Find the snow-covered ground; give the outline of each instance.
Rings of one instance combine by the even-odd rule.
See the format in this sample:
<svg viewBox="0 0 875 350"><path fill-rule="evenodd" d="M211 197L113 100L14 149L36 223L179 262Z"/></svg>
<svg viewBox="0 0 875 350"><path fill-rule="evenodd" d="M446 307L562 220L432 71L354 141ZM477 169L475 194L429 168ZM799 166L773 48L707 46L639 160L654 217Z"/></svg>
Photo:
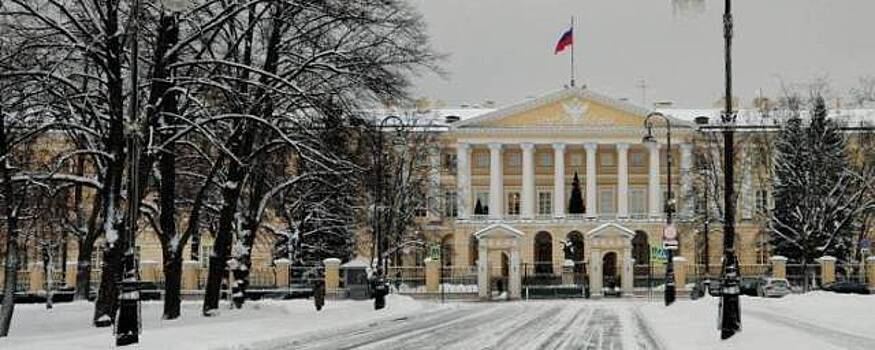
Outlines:
<svg viewBox="0 0 875 350"><path fill-rule="evenodd" d="M717 326L718 299L709 297L694 301L682 300L667 308L660 304L652 303L640 306L639 310L666 349L678 350L697 349L771 349L816 350L843 349L856 350L875 349L875 296L844 295L822 292L815 292L802 295L791 295L778 299L743 297L741 301L742 315L742 332L725 341L720 341Z"/></svg>
<svg viewBox="0 0 875 350"><path fill-rule="evenodd" d="M269 300L250 302L241 310L222 309L219 317L203 318L200 313L201 302L183 302L182 318L172 321L161 320L161 303L145 302L142 307L143 330L140 349L244 349L251 344L292 339L298 334L396 318L413 313L425 313L442 308L439 304L428 301L419 301L406 297L390 295L385 309L374 312L372 301L326 300L326 305L320 313L315 310L312 300L273 301ZM0 349L6 350L15 349L41 350L60 349L109 349L114 343L111 329L90 327L90 321L93 311L93 303L68 303L55 305L54 311L48 312L43 305L22 304L16 306L12 328L8 338L0 338Z"/></svg>
<svg viewBox="0 0 875 350"><path fill-rule="evenodd" d="M329 301L324 311L316 312L310 300L250 302L243 310L224 310L217 318L200 317L200 302L184 303L182 319L175 321L160 321L160 303L144 303L142 349L388 349L607 349L616 350L789 349L798 350L875 349L875 296L855 296L817 292L778 299L742 298L743 331L727 341L720 341L717 329L717 299L709 297L696 301L680 300L667 309L657 299L553 300L481 303L477 302L456 302L444 304L391 295L386 310L374 311L370 301ZM0 339L0 349L106 349L112 347L111 330L90 328L91 303L59 304L53 312L47 312L41 305L18 305L10 339Z"/></svg>

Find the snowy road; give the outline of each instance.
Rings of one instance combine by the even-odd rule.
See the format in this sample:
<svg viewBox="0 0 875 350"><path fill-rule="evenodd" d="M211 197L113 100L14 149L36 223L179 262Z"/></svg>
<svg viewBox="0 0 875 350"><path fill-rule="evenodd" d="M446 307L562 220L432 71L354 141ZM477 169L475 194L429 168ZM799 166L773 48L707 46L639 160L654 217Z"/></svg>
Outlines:
<svg viewBox="0 0 875 350"><path fill-rule="evenodd" d="M619 302L551 301L547 302L529 302L469 304L419 315L412 315L358 326L310 334L271 349L491 349L561 349L654 350L659 349L650 333L645 321L638 317L634 303Z"/></svg>

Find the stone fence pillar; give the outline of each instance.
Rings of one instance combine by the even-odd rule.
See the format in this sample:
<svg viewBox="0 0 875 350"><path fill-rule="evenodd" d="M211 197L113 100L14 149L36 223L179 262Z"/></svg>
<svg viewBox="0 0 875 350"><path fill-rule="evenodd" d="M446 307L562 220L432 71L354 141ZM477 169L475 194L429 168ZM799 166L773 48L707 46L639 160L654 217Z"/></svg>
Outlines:
<svg viewBox="0 0 875 350"><path fill-rule="evenodd" d="M781 256L774 256L770 258L771 270L771 277L776 278L782 278L782 279L786 278L786 267L788 258Z"/></svg>
<svg viewBox="0 0 875 350"><path fill-rule="evenodd" d="M686 290L687 270L687 259L682 256L673 257L675 276L675 282L676 290L680 291L682 290Z"/></svg>
<svg viewBox="0 0 875 350"><path fill-rule="evenodd" d="M563 264L562 275L562 283L565 285L571 285L575 284L574 281L574 263L571 259L566 259Z"/></svg>
<svg viewBox="0 0 875 350"><path fill-rule="evenodd" d="M329 259L324 259L323 263L325 267L325 284L326 294L333 295L337 294L338 289L340 284L340 268L341 260L336 258L327 258Z"/></svg>
<svg viewBox="0 0 875 350"><path fill-rule="evenodd" d="M875 290L875 256L871 256L866 259L866 266L868 274L868 285L870 289Z"/></svg>
<svg viewBox="0 0 875 350"><path fill-rule="evenodd" d="M835 270L836 258L831 256L824 256L817 259L821 266L821 285L829 283L835 282Z"/></svg>
<svg viewBox="0 0 875 350"><path fill-rule="evenodd" d="M276 278L276 287L280 288L284 288L289 286L289 274L290 260L286 259L278 259L274 261L274 271Z"/></svg>
<svg viewBox="0 0 875 350"><path fill-rule="evenodd" d="M183 262L182 281L182 285L181 287L182 291L194 291L199 289L199 281L200 265L198 261L188 260Z"/></svg>
<svg viewBox="0 0 875 350"><path fill-rule="evenodd" d="M77 261L67 261L65 269L66 269L65 276L65 284L68 286L75 286L76 282L76 279L78 263Z"/></svg>
<svg viewBox="0 0 875 350"><path fill-rule="evenodd" d="M440 280L441 274L440 267L441 261L429 258L425 260L426 290L429 293L436 293L440 291Z"/></svg>
<svg viewBox="0 0 875 350"><path fill-rule="evenodd" d="M41 261L36 263L30 264L29 269L29 292L39 292L45 290L45 274L44 265Z"/></svg>
<svg viewBox="0 0 875 350"><path fill-rule="evenodd" d="M158 282L159 273L163 271L159 271L160 265L157 261L152 261L144 260L140 262L140 275L142 281Z"/></svg>

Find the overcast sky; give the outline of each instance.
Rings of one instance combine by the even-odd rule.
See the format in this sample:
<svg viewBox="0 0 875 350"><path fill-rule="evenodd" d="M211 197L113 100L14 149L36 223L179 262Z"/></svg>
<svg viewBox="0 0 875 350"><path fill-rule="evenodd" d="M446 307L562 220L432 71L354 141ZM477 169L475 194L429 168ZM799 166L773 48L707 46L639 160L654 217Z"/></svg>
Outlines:
<svg viewBox="0 0 875 350"><path fill-rule="evenodd" d="M685 0L411 0L425 16L436 49L451 56L443 65L451 76L444 78L429 75L417 81L417 95L445 100L449 106L493 100L502 105L557 89L568 83L570 66L568 54L554 56L553 48L560 34L569 27L570 15L576 16L578 22L575 37L578 84L585 83L590 89L640 103L642 95L638 80L647 79L647 102L670 100L683 107L709 107L722 96L723 77L722 0L705 0L705 11L697 16L674 17L672 2ZM735 92L746 106L761 88L765 95L779 95L781 81L797 84L827 74L835 93L845 94L861 75L875 74L875 0L735 0L733 4L736 24L734 46Z"/></svg>

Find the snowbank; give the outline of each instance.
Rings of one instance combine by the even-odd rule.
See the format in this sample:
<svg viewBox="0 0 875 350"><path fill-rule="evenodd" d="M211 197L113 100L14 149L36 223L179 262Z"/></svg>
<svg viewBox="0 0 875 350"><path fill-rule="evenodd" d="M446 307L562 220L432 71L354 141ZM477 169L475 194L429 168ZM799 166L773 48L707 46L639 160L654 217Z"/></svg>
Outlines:
<svg viewBox="0 0 875 350"><path fill-rule="evenodd" d="M356 324L400 317L408 314L426 312L440 308L439 304L427 301L418 301L405 296L390 295L385 309L374 312L372 301L327 300L325 309L316 313L312 300L275 301L271 300L249 302L240 310L229 310L225 304L217 317L205 318L200 315L201 302L184 302L181 319L170 321L161 320L162 303L143 303L143 330L140 349L245 349L251 344L267 342L277 339L293 339L296 335ZM89 326L94 307L89 303L58 304L50 313L41 305L17 305L10 337L0 340L0 349L107 349L113 347L112 329L99 329Z"/></svg>
<svg viewBox="0 0 875 350"><path fill-rule="evenodd" d="M810 293L805 295L793 295L779 299L772 299L743 297L741 301L742 315L742 332L725 341L719 340L718 321L718 298L706 297L696 301L680 300L668 308L660 303L650 303L639 306L639 311L664 346L670 350L705 349L765 349L822 350L858 348L867 344L875 345L875 339L870 334L875 325L875 297L865 296L841 295L829 293ZM848 333L849 329L862 336L855 338ZM862 330L868 330L868 337Z"/></svg>

